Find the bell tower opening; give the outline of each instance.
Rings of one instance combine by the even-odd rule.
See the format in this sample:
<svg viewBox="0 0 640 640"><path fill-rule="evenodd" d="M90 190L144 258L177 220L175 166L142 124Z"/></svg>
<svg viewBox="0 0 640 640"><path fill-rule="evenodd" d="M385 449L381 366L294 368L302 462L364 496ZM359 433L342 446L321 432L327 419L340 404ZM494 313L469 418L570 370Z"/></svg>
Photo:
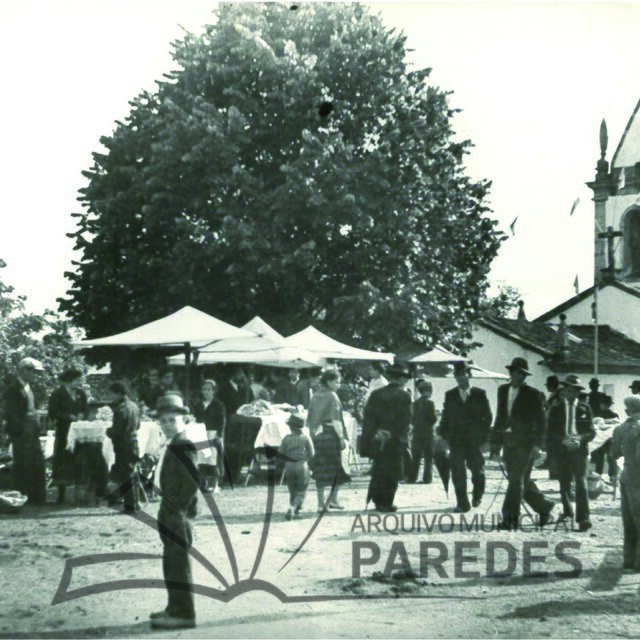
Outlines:
<svg viewBox="0 0 640 640"><path fill-rule="evenodd" d="M624 279L640 280L640 207L635 207L626 213L623 226L624 248L623 269Z"/></svg>

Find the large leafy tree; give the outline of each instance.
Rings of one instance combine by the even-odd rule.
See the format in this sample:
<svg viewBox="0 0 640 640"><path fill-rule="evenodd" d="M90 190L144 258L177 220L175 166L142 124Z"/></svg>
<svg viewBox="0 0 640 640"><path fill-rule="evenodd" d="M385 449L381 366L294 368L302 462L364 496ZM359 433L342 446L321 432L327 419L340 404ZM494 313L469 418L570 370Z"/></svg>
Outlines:
<svg viewBox="0 0 640 640"><path fill-rule="evenodd" d="M100 138L105 151L96 154L80 199L85 207L73 236L82 257L69 277L73 285L60 307L93 337L123 330L190 304L232 323L243 323L258 313L285 335L311 322L342 340L390 349L409 338L423 342L465 332L478 311L489 268L501 240L485 204L489 182L474 182L465 174L463 159L472 143L455 141L448 94L429 83L429 70L408 70L404 36L384 27L379 17L358 4L221 5L214 21L201 35L187 34L173 45L176 69L167 74L155 93L143 93L132 101L130 113L111 136Z"/></svg>

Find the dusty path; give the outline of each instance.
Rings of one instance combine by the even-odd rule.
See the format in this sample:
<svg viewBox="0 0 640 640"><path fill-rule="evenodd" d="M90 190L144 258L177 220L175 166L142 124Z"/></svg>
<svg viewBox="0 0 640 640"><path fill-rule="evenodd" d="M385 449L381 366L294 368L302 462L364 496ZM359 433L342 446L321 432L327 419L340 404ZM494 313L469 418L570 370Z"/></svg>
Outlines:
<svg viewBox="0 0 640 640"><path fill-rule="evenodd" d="M319 600L283 603L270 593L253 590L225 603L205 596L197 596L198 629L173 633L174 637L627 637L640 638L639 597L640 575L621 572L621 526L618 505L608 493L592 503L594 530L588 534L573 532L562 526L540 531L531 526L519 534L484 531L472 517L485 515L485 529L499 509L500 498L491 505L492 494L500 484L500 472L491 462L488 467L488 491L483 504L460 521L440 485L401 485L397 499L401 512L386 519L387 532L375 514L363 512L367 477L357 477L341 498L348 510L325 516L301 552L289 560L315 521L315 496L308 494L305 518L287 523L283 517L287 502L286 487L277 487L272 524L256 576L293 598L320 596ZM163 607L166 599L162 588L140 588L98 593L52 605L67 560L91 554L122 553L160 554L161 548L156 532L144 524L105 508L50 507L26 509L18 516L0 516L0 637L168 637L149 630L148 613ZM250 577L259 546L264 518L266 486L227 490L215 495L235 552L239 580ZM116 580L147 579L147 586L162 586L160 560L154 558L117 561L74 568L69 591ZM195 528L194 545L231 585L235 577L217 527L203 501ZM391 550L398 568L402 566L403 552L416 575L410 579L387 579L383 574ZM449 556L441 565L441 576L432 565L420 576L420 543L430 543L429 556L445 551ZM380 550L378 563L362 566L360 578L354 576L354 545L360 544L363 559ZM194 563L194 580L205 587L221 589L220 583L200 564ZM487 558L494 553L496 570L507 569L510 552L516 562L512 576L488 576ZM541 481L541 488L557 498L555 483ZM144 507L151 517L157 512L157 502ZM456 563L455 553L473 559ZM572 558L558 559L558 547ZM579 563L580 575L568 575ZM527 555L531 557L530 567L524 567ZM510 545L511 552L496 547Z"/></svg>

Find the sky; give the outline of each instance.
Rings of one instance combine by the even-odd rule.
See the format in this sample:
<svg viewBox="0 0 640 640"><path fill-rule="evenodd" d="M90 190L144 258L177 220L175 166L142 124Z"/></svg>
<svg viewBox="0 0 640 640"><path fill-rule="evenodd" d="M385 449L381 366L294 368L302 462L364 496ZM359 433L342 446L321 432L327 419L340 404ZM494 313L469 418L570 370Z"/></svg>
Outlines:
<svg viewBox="0 0 640 640"><path fill-rule="evenodd" d="M593 282L593 203L586 182L593 179L599 154L599 126L605 117L609 133L609 161L640 96L640 57L635 52L640 25L640 3L396 2L371 4L387 25L406 32L410 63L416 68L432 67L432 82L451 93L450 104L461 111L453 120L457 136L472 140L475 146L466 160L469 176L493 181L490 204L501 229L510 233L491 269L491 283L507 283L521 291L528 317L533 318L573 295L576 275L581 291ZM115 121L126 118L130 100L143 89L154 90L156 80L172 67L170 43L181 36L183 27L196 32L209 21L214 3L208 0L0 0L0 65L5 88L0 105L0 174L2 178L2 218L0 256L8 265L0 278L26 297L28 309L38 312L56 306L56 298L64 295L69 285L62 274L71 267L73 241L64 235L75 228L70 213L80 210L76 192L86 183L80 172L91 167L91 153L100 150L99 137L112 133ZM515 236L508 230L516 216ZM581 200L570 216L575 199Z"/></svg>

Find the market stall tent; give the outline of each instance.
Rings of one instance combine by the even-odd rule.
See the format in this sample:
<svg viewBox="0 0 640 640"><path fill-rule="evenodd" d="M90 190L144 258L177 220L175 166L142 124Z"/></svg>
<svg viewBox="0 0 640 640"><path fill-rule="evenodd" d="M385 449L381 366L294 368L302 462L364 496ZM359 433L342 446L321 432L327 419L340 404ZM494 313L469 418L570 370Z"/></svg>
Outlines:
<svg viewBox="0 0 640 640"><path fill-rule="evenodd" d="M446 363L465 362L466 358L454 354L443 347L437 345L432 349L411 359L409 362L418 364L427 363Z"/></svg>
<svg viewBox="0 0 640 640"><path fill-rule="evenodd" d="M373 351L353 347L339 342L321 332L311 325L305 329L284 339L286 344L293 347L297 347L305 349L321 357L340 360L372 360L385 361L392 363L394 358L393 354Z"/></svg>
<svg viewBox="0 0 640 640"><path fill-rule="evenodd" d="M255 316L254 318L241 327L259 336L263 336L271 339L280 341L284 340L284 336L283 336L261 318L259 316Z"/></svg>
<svg viewBox="0 0 640 640"><path fill-rule="evenodd" d="M187 367L186 391L189 398L190 386L189 366L191 362L192 351L205 347L223 339L250 337L254 335L249 331L233 326L190 306L186 306L178 311L165 317L125 332L102 338L78 341L73 344L78 348L95 347L184 347L184 362Z"/></svg>
<svg viewBox="0 0 640 640"><path fill-rule="evenodd" d="M307 350L301 348L288 346L283 337L258 316L241 327L253 334L249 337L232 338L221 340L204 348L199 351L197 360L198 364L231 363L249 363L261 365L294 368L307 368L319 366L325 363L321 357ZM182 364L180 356L169 358L170 364Z"/></svg>
<svg viewBox="0 0 640 640"><path fill-rule="evenodd" d="M223 339L251 337L255 335L250 331L230 325L190 306L186 306L178 311L165 317L125 332L102 338L85 340L74 343L76 347L113 346L174 346L189 345L192 350L204 347Z"/></svg>

